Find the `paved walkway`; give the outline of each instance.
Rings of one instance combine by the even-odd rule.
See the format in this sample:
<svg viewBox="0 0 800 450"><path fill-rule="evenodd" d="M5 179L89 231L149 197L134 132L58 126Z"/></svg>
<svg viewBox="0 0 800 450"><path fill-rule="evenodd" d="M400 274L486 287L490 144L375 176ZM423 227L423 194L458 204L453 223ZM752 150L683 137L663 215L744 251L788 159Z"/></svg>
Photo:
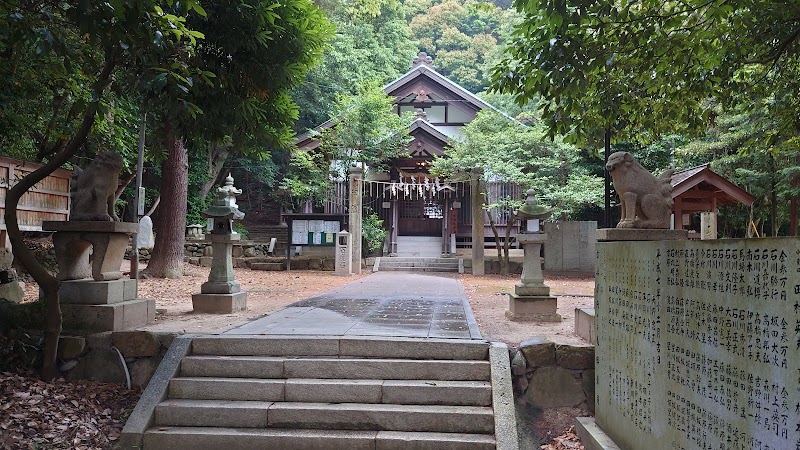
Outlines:
<svg viewBox="0 0 800 450"><path fill-rule="evenodd" d="M241 326L229 330L223 334L317 335L350 336L386 336L457 338L473 339L480 338L480 333L461 284L456 275L435 273L423 274L400 272L378 272L346 284L338 288L298 302Z"/></svg>

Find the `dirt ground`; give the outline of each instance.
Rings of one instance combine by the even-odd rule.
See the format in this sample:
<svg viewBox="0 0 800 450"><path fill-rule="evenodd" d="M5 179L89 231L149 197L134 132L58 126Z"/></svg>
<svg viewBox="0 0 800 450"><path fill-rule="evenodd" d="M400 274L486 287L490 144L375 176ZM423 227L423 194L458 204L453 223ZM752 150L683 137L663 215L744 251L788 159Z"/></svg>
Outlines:
<svg viewBox="0 0 800 450"><path fill-rule="evenodd" d="M144 298L155 298L157 311L156 323L142 329L153 331L186 332L191 333L220 331L262 316L300 300L340 286L366 275L366 271L359 276L347 277L336 276L330 271L259 271L237 268L235 272L236 280L247 293L247 311L230 314L204 314L192 312L191 295L200 292L201 284L207 281L210 268L196 266L185 264L184 277L179 280L156 279L152 278L140 280L139 287L139 297Z"/></svg>
<svg viewBox="0 0 800 450"><path fill-rule="evenodd" d="M513 292L515 284L519 282L519 276L503 277L496 275L488 275L479 277L468 274L461 275L461 279L481 332L484 337L502 341L513 346L526 339L535 336L544 336L557 343L580 345L589 343L574 334L574 312L576 307L594 307L594 276L545 273L545 284L550 287L551 295L558 298L558 312L562 317L562 322L556 323L516 322L508 320L505 316L509 301L507 293Z"/></svg>
<svg viewBox="0 0 800 450"><path fill-rule="evenodd" d="M210 269L185 263L185 276L178 280L148 278L139 281L139 297L156 299L157 314L156 323L142 329L157 331L196 333L201 332L217 332L259 317L300 300L340 286L372 272L366 271L357 277L339 277L328 271L287 271L280 272L258 271L236 268L236 279L248 293L247 302L247 311L230 314L196 314L192 312L191 294L200 293L200 287L207 279ZM498 275L475 276L463 273L460 278L482 333L485 337L501 341L513 346L530 337L544 336L557 343L576 344L588 344L574 334L574 311L576 307L593 307L594 277L545 273L545 282L551 289L551 295L558 297L558 311L563 320L558 323L513 322L504 317L508 305L508 292L513 292L514 286L519 280L519 276L502 277ZM29 282L24 289L29 300L35 299L38 292L36 285Z"/></svg>

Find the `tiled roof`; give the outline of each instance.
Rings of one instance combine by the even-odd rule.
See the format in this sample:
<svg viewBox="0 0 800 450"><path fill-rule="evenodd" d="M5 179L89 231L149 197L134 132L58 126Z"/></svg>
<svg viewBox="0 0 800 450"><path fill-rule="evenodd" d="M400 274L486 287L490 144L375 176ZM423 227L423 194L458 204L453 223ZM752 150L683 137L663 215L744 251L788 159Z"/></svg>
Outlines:
<svg viewBox="0 0 800 450"><path fill-rule="evenodd" d="M686 180L708 168L709 164L703 164L703 165L688 169L678 172L674 173L671 178L671 185L674 187Z"/></svg>

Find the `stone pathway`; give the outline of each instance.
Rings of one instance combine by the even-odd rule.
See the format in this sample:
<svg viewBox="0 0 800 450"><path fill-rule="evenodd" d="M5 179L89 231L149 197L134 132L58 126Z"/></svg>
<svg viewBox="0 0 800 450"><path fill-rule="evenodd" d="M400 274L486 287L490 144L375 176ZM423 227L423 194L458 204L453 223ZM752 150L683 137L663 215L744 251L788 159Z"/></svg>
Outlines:
<svg viewBox="0 0 800 450"><path fill-rule="evenodd" d="M397 272L384 273L378 272L319 295L295 303L261 318L227 331L223 334L250 335L315 335L338 336L386 336L479 339L480 333L460 281L455 274L424 274Z"/></svg>

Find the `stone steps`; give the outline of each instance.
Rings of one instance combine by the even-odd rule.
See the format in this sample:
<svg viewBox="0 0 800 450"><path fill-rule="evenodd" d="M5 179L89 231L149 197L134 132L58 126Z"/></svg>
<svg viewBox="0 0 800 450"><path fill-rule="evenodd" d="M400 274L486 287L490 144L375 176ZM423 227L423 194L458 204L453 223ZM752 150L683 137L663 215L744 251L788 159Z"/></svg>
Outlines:
<svg viewBox="0 0 800 450"><path fill-rule="evenodd" d="M282 262L253 262L249 263L250 270L275 271L284 271L286 267L286 264Z"/></svg>
<svg viewBox="0 0 800 450"><path fill-rule="evenodd" d="M306 356L312 353L318 356L346 357L424 359L449 360L472 360L485 361L488 357L488 347L485 341L460 339L379 338L307 336L300 335L292 337L233 335L229 336L200 336L192 339L192 355L291 356Z"/></svg>
<svg viewBox="0 0 800 450"><path fill-rule="evenodd" d="M442 237L420 236L398 236L396 241L397 245L397 257L425 258L437 258L441 256L442 252Z"/></svg>
<svg viewBox="0 0 800 450"><path fill-rule="evenodd" d="M489 360L497 351L483 340L302 336L223 336L195 337L171 370L172 374L160 397L144 392L143 398L152 398L152 413L141 436L144 449L180 448L217 449L261 448L292 449L492 449L497 448L493 385L496 375Z"/></svg>
<svg viewBox="0 0 800 450"><path fill-rule="evenodd" d="M181 377L170 380L169 397L173 399L199 400L206 399L255 400L269 402L285 401L296 402L375 403L464 406L489 406L491 402L491 385L485 381L402 380L360 379L267 379L220 377Z"/></svg>
<svg viewBox="0 0 800 450"><path fill-rule="evenodd" d="M459 272L462 265L459 258L444 258L388 257L380 257L376 262L377 271L407 271L430 272Z"/></svg>
<svg viewBox="0 0 800 450"><path fill-rule="evenodd" d="M245 226L248 232L248 240L261 243L269 243L271 238L276 238L277 242L276 243L275 253L282 254L277 252L281 250L285 251L288 246L288 232L286 226L276 225L267 225L245 224Z"/></svg>
<svg viewBox="0 0 800 450"><path fill-rule="evenodd" d="M337 449L360 450L406 450L411 448L445 450L486 450L495 449L495 439L488 435L472 434L376 431L332 430L231 428L207 427L162 427L148 432L144 437L144 448L189 448L197 450L216 450L223 448L230 450L263 448L269 449L316 450L333 450Z"/></svg>
<svg viewBox="0 0 800 450"><path fill-rule="evenodd" d="M156 407L155 426L210 426L240 428L281 428L306 429L420 431L426 432L491 434L494 430L494 419L491 407L352 403L326 403L202 400L169 399Z"/></svg>
<svg viewBox="0 0 800 450"><path fill-rule="evenodd" d="M488 361L450 361L394 359L326 358L319 357L309 358L298 357L281 359L272 357L250 356L190 356L183 359L180 376L199 377L269 377L271 371L279 374L275 377L296 378L374 379L424 379L456 381L476 381L488 379L490 368Z"/></svg>

